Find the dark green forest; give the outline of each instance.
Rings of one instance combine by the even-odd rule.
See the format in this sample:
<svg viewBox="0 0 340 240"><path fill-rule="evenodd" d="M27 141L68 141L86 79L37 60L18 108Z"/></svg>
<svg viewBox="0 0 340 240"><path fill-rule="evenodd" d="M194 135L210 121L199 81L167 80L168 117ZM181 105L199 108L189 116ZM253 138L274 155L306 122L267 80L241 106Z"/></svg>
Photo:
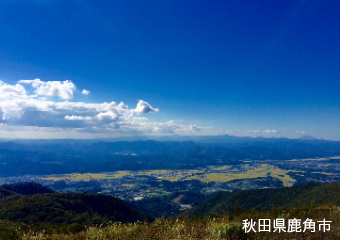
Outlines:
<svg viewBox="0 0 340 240"><path fill-rule="evenodd" d="M195 193L187 192L176 193L160 198L150 198L134 206L150 211L151 215L167 209L161 204L177 200L184 204L199 204L191 210L182 212L179 216L173 216L167 220L166 216L154 220L120 200L110 196L100 194L74 193L42 193L49 191L40 185L32 183L24 184L4 185L13 192L0 187L1 198L0 205L0 239L45 239L175 239L265 239L296 238L321 239L319 238L333 239L338 233L338 211L340 203L340 182L336 182L329 184L310 183L305 185L288 188L262 189L242 191L211 196L201 203L203 196ZM246 235L242 230L241 219L275 218L277 217L294 217L332 220L332 231L326 233L304 234L297 233L276 235L271 233L251 233ZM24 195L14 191L21 191L26 188ZM24 234L29 238L23 238ZM159 208L156 203L160 203Z"/></svg>
<svg viewBox="0 0 340 240"><path fill-rule="evenodd" d="M145 212L154 219L162 217L164 218L176 216L180 213L180 204L187 204L195 206L201 203L211 195L206 195L198 192L184 191L182 192L175 192L170 194L159 197L150 197L137 201L130 202L131 206L143 212Z"/></svg>
<svg viewBox="0 0 340 240"><path fill-rule="evenodd" d="M255 189L221 194L213 196L197 206L189 210L186 214L191 217L200 214L207 216L211 213L233 212L236 203L237 207L240 211L248 209L266 210L276 208L283 208L285 209L299 207L304 207L329 206L333 205L340 206L340 182L334 182L329 184L311 183L292 187L288 187L264 189Z"/></svg>
<svg viewBox="0 0 340 240"><path fill-rule="evenodd" d="M51 231L54 228L66 231L65 229L78 230L76 231L84 230L86 226L100 225L118 221L123 223L130 222L143 221L148 218L146 214L134 209L130 206L119 199L111 196L100 194L76 193L50 193L52 191L38 184L32 183L23 184L5 185L0 187L0 193L2 197L0 203L0 219L14 222L18 222L37 227L37 229L47 229ZM9 191L1 187L9 188L14 191ZM24 195L18 192L23 192L25 188Z"/></svg>

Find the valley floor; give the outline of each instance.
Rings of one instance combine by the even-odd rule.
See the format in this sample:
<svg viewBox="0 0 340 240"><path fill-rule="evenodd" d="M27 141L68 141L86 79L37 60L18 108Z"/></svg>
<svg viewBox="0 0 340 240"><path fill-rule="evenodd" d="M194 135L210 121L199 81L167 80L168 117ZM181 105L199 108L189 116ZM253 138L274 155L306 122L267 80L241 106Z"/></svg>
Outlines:
<svg viewBox="0 0 340 240"><path fill-rule="evenodd" d="M297 185L309 182L315 182L328 183L336 181L340 181L340 156L332 157L308 159L276 160L240 160L239 164L227 165L218 165L221 159L213 159L217 165L210 165L203 168L189 169L184 170L178 169L174 170L168 169L129 171L103 172L97 173L77 173L45 175L25 175L0 177L0 185L5 184L10 184L22 182L38 182L58 192L69 192L73 193L78 192L101 193L111 195L127 201L141 200L146 197L150 197L161 196L180 191L194 191L203 194L208 194L223 191L236 191L249 189L268 188Z"/></svg>

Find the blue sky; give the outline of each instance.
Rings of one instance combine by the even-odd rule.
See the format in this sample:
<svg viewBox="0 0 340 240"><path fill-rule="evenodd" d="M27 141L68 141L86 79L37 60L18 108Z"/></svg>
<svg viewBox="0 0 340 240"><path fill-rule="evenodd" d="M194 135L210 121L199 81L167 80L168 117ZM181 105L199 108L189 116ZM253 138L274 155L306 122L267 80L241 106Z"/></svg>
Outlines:
<svg viewBox="0 0 340 240"><path fill-rule="evenodd" d="M278 137L299 137L306 134L325 139L340 140L339 112L340 66L340 1L219 1L122 1L2 0L0 4L0 108L0 137L19 137L38 138L73 137L86 138L141 134L199 134L203 135L220 134ZM118 103L103 107L102 103ZM90 94L81 94L85 88ZM69 105L60 105L67 100ZM86 105L79 108L80 102ZM24 82L19 80L33 80Z"/></svg>

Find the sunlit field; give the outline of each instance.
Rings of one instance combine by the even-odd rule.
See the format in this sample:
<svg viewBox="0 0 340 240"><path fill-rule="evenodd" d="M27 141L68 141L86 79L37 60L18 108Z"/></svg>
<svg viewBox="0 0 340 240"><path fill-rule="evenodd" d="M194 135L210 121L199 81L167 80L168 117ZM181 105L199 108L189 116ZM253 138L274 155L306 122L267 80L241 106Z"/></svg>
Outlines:
<svg viewBox="0 0 340 240"><path fill-rule="evenodd" d="M111 179L113 180L129 176L137 178L145 176L157 178L159 181L166 180L173 182L181 180L198 180L202 182L228 182L233 180L258 178L270 176L278 179L282 182L284 186L292 186L296 180L290 177L287 173L290 172L299 172L299 171L279 169L279 167L267 164L260 164L253 166L248 164L244 164L237 167L229 165L208 167L208 171L196 169L188 170L166 170L162 169L158 170L128 171L122 171L107 173L87 173L81 174L77 173L57 175L50 175L41 178L45 180L52 180L56 181L60 180L83 181L98 180ZM330 173L321 173L330 175Z"/></svg>

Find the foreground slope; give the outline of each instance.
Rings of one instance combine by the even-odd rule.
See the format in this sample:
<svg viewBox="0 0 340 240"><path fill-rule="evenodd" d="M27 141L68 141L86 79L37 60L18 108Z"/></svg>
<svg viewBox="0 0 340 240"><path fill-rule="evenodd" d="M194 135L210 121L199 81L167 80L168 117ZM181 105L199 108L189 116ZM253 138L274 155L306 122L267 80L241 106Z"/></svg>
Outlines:
<svg viewBox="0 0 340 240"><path fill-rule="evenodd" d="M238 215L229 216L225 214L211 218L181 219L158 219L149 223L146 222L142 223L139 222L131 224L111 223L104 226L99 226L88 228L84 231L77 232L73 231L63 232L53 230L48 232L43 229L32 231L30 227L12 223L0 221L0 239L13 240L17 240L21 239L26 240L34 240L38 239L43 240L79 240L83 239L118 240L134 239L143 240L214 240L212 239L220 240L224 239L235 240L252 240L267 239L265 240L300 239L316 240L325 239L339 239L340 233L340 215L339 208L334 208L308 210L304 208L288 210L283 212L270 210L264 211L260 211L252 210L243 212ZM244 219L269 219L273 220L278 217L285 217L287 221L294 218L303 220L312 219L316 223L316 227L315 231L308 229L305 231L275 231L271 227L272 231L251 231L246 233L243 227L242 223ZM325 219L330 220L330 227L326 232L319 228L320 224L318 221Z"/></svg>
<svg viewBox="0 0 340 240"><path fill-rule="evenodd" d="M191 219L187 218L157 219L152 222L139 222L124 224L115 222L111 223L107 222L109 219L113 221L123 221L116 218L120 217L131 223L132 216L126 214L135 212L138 217L140 213L114 197L98 194L68 194L62 193L40 194L25 196L13 194L0 200L0 239L43 239L47 240L82 239L191 239L254 239L308 239L312 240L325 239L339 239L340 234L339 195L340 183L325 184L325 185L312 183L303 186L275 189L266 189L236 192L212 197L204 203L221 203L221 198L231 204L224 205L232 209L235 201L239 201L241 208L252 207L262 209L271 209L258 211L254 209L230 214L211 215L207 218L200 216ZM324 232L318 228L313 232L309 230L298 232L253 232L245 233L242 225L243 219L275 219L284 217L286 220L295 218L304 220L311 219L316 223L326 219L330 222L330 229ZM84 226L91 226L91 222L99 225L84 229ZM273 208L279 206L287 207L287 209ZM178 201L178 194L172 196ZM336 204L339 206L329 206ZM99 223L108 223L101 225ZM125 216L120 215L122 212Z"/></svg>
<svg viewBox="0 0 340 240"><path fill-rule="evenodd" d="M16 196L3 199L0 203L0 219L26 223L26 224L45 223L49 223L58 225L63 224L77 223L82 225L87 224L102 224L110 221L129 222L142 221L146 218L145 214L132 208L119 199L114 197L100 194L66 193L52 193L50 194L38 194L26 196Z"/></svg>
<svg viewBox="0 0 340 240"><path fill-rule="evenodd" d="M285 208L300 207L311 205L340 205L340 182L336 182L328 184L309 183L309 184L292 187L248 190L223 194L214 196L208 199L201 204L188 211L189 216L194 216L200 213L206 216L213 212L217 213L228 212L233 210L236 202L238 202L238 206L241 210L253 208L265 210L266 209L281 207Z"/></svg>

